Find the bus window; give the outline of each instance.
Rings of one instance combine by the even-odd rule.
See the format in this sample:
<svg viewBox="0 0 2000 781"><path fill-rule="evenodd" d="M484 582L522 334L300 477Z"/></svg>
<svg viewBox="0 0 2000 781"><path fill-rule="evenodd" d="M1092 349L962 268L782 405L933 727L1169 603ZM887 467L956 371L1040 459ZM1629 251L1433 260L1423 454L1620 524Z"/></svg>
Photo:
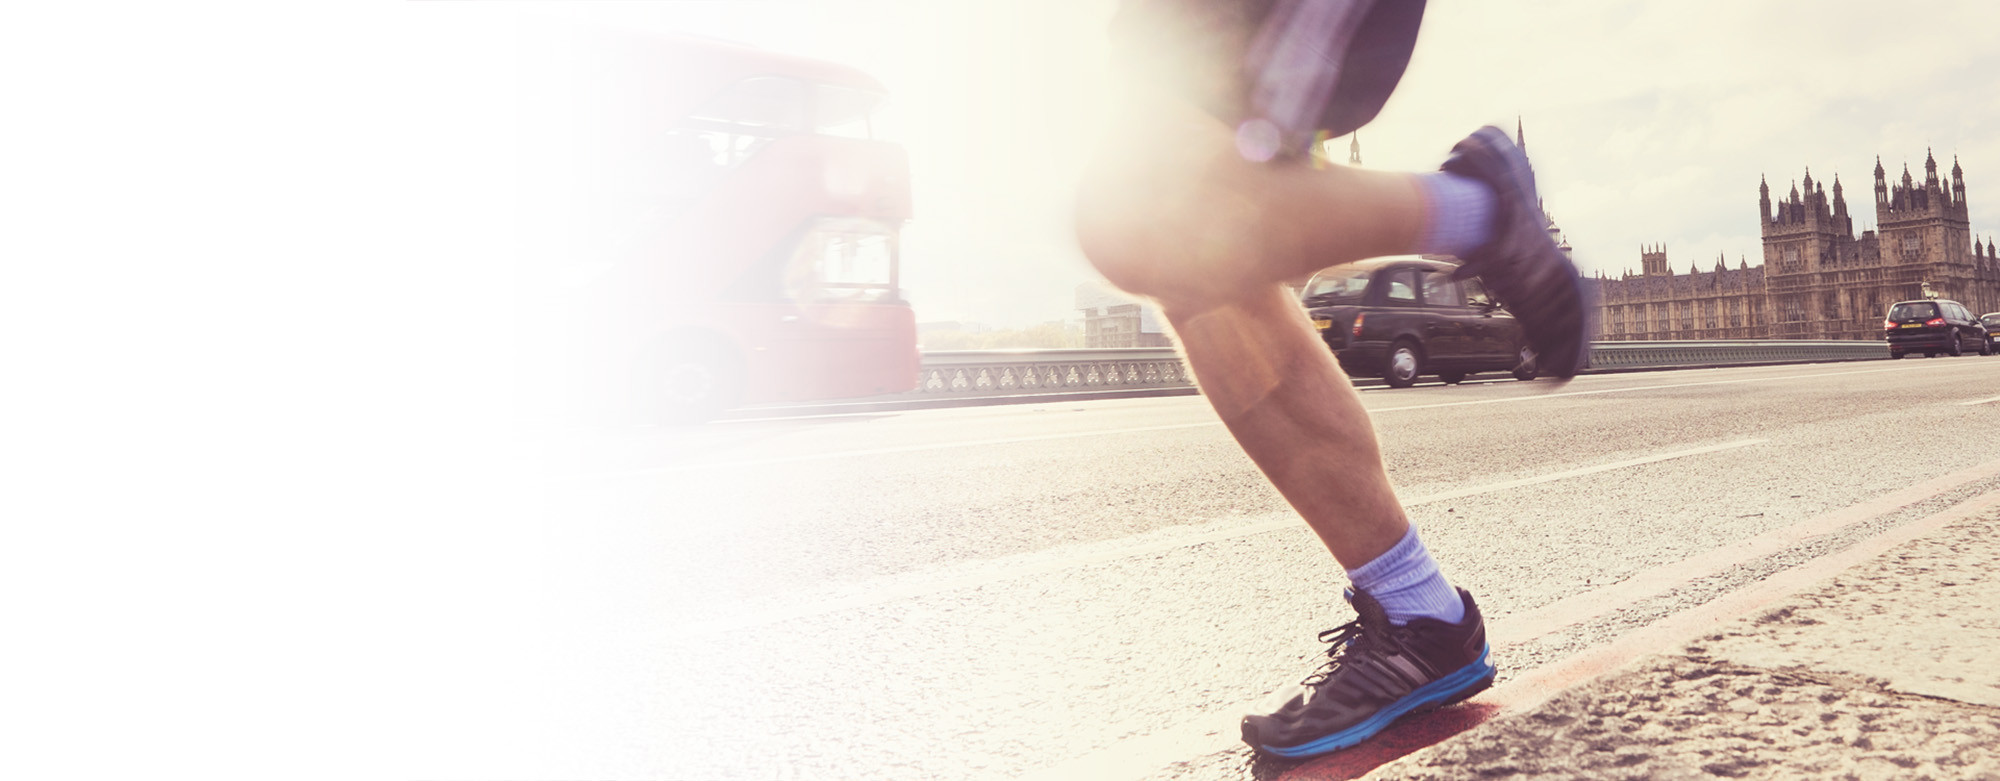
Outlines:
<svg viewBox="0 0 2000 781"><path fill-rule="evenodd" d="M878 233L857 233L846 235L837 241L838 250L825 253L822 257L819 275L824 288L838 297L852 297L858 294L871 300L879 298L890 290L893 261L893 240L890 235Z"/></svg>
<svg viewBox="0 0 2000 781"><path fill-rule="evenodd" d="M861 139L880 138L880 128L876 127L876 110L884 100L881 94L856 89L819 84L816 91L816 112L814 126L815 132L825 135Z"/></svg>
<svg viewBox="0 0 2000 781"><path fill-rule="evenodd" d="M804 125L804 84L794 79L772 77L755 77L731 85L692 115L691 119L704 124L725 125L741 131L771 135L800 130Z"/></svg>
<svg viewBox="0 0 2000 781"><path fill-rule="evenodd" d="M803 238L785 277L786 297L796 301L815 301L883 302L895 300L896 270L896 242L894 233L879 223L866 220L823 220Z"/></svg>
<svg viewBox="0 0 2000 781"><path fill-rule="evenodd" d="M792 78L758 77L744 80L728 87L691 115L674 135L692 135L707 143L711 162L718 167L732 167L751 157L773 138L806 130L806 85Z"/></svg>

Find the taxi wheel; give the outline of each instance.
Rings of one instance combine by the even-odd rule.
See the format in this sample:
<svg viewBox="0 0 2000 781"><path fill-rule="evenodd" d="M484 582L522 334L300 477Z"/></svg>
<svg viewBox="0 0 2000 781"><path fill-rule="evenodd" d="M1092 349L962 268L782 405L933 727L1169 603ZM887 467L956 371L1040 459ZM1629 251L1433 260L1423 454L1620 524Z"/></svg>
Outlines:
<svg viewBox="0 0 2000 781"><path fill-rule="evenodd" d="M1422 370L1422 353L1417 344L1406 338L1394 343L1386 359L1383 371L1383 375L1386 385L1395 388L1407 388L1414 384Z"/></svg>
<svg viewBox="0 0 2000 781"><path fill-rule="evenodd" d="M1530 381L1536 379L1537 375L1536 354L1529 348L1524 346L1519 349L1517 365L1511 373L1518 381Z"/></svg>
<svg viewBox="0 0 2000 781"><path fill-rule="evenodd" d="M1952 357L1960 357L1963 353L1962 338L1955 332L1952 334L1947 347L1946 354Z"/></svg>

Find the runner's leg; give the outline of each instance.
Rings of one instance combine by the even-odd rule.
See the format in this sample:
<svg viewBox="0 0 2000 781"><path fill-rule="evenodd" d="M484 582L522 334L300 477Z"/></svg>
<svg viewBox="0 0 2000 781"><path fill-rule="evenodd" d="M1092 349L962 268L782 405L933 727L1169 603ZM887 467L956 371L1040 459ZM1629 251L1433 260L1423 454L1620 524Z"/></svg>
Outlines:
<svg viewBox="0 0 2000 781"><path fill-rule="evenodd" d="M1362 567L1396 544L1410 528L1384 469L1371 420L1357 393L1286 288L1268 283L1261 291L1236 301L1192 312L1170 308L1165 311L1203 393L1238 442L1346 569Z"/></svg>
<svg viewBox="0 0 2000 781"><path fill-rule="evenodd" d="M1148 95L1134 99L1079 189L1076 230L1085 253L1113 284L1160 301L1202 391L1242 447L1349 572L1358 619L1338 633L1327 670L1285 693L1276 711L1245 717L1242 736L1258 750L1284 756L1312 756L1355 744L1411 710L1461 699L1491 683L1482 619L1468 594L1449 587L1410 526L1384 470L1372 423L1357 393L1281 282L1305 277L1320 268L1369 257L1412 252L1437 237L1425 209L1444 190L1414 175L1245 162L1269 158L1238 146L1239 134L1191 104ZM1459 212L1453 216L1477 235L1480 219Z"/></svg>

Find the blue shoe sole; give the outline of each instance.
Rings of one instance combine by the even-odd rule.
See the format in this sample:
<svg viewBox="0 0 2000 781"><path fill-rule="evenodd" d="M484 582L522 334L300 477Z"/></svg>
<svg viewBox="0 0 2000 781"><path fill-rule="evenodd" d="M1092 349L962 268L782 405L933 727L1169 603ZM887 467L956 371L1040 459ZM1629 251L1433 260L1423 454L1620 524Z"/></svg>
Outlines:
<svg viewBox="0 0 2000 781"><path fill-rule="evenodd" d="M1422 709L1436 708L1466 699L1490 686L1496 674L1495 668L1489 663L1490 645L1473 663L1413 691L1354 726L1299 745L1286 747L1263 745L1255 746L1259 751L1276 756L1290 758L1305 758L1329 753L1354 746L1374 736L1399 718Z"/></svg>

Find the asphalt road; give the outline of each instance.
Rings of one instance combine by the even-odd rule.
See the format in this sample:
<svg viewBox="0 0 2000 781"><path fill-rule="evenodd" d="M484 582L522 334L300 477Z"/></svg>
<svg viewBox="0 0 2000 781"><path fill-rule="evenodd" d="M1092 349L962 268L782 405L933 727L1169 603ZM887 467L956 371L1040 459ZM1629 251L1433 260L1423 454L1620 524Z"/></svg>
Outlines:
<svg viewBox="0 0 2000 781"><path fill-rule="evenodd" d="M704 427L573 434L540 442L544 659L539 764L518 774L602 778L977 778L1022 776L1263 777L1282 772L1195 725L1227 723L1249 703L1310 671L1322 651L1313 634L1350 618L1338 598L1345 576L1242 454L1199 396L728 422ZM1477 595L1496 636L1503 681L1780 569L1794 566L1922 511L1869 515L1840 534L1760 556L1557 632L1530 620L1645 576L2000 456L2000 358L1965 357L1587 376L1563 386L1508 381L1365 391L1394 481L1450 579ZM1937 502L1994 484L1984 479L1938 490Z"/></svg>

